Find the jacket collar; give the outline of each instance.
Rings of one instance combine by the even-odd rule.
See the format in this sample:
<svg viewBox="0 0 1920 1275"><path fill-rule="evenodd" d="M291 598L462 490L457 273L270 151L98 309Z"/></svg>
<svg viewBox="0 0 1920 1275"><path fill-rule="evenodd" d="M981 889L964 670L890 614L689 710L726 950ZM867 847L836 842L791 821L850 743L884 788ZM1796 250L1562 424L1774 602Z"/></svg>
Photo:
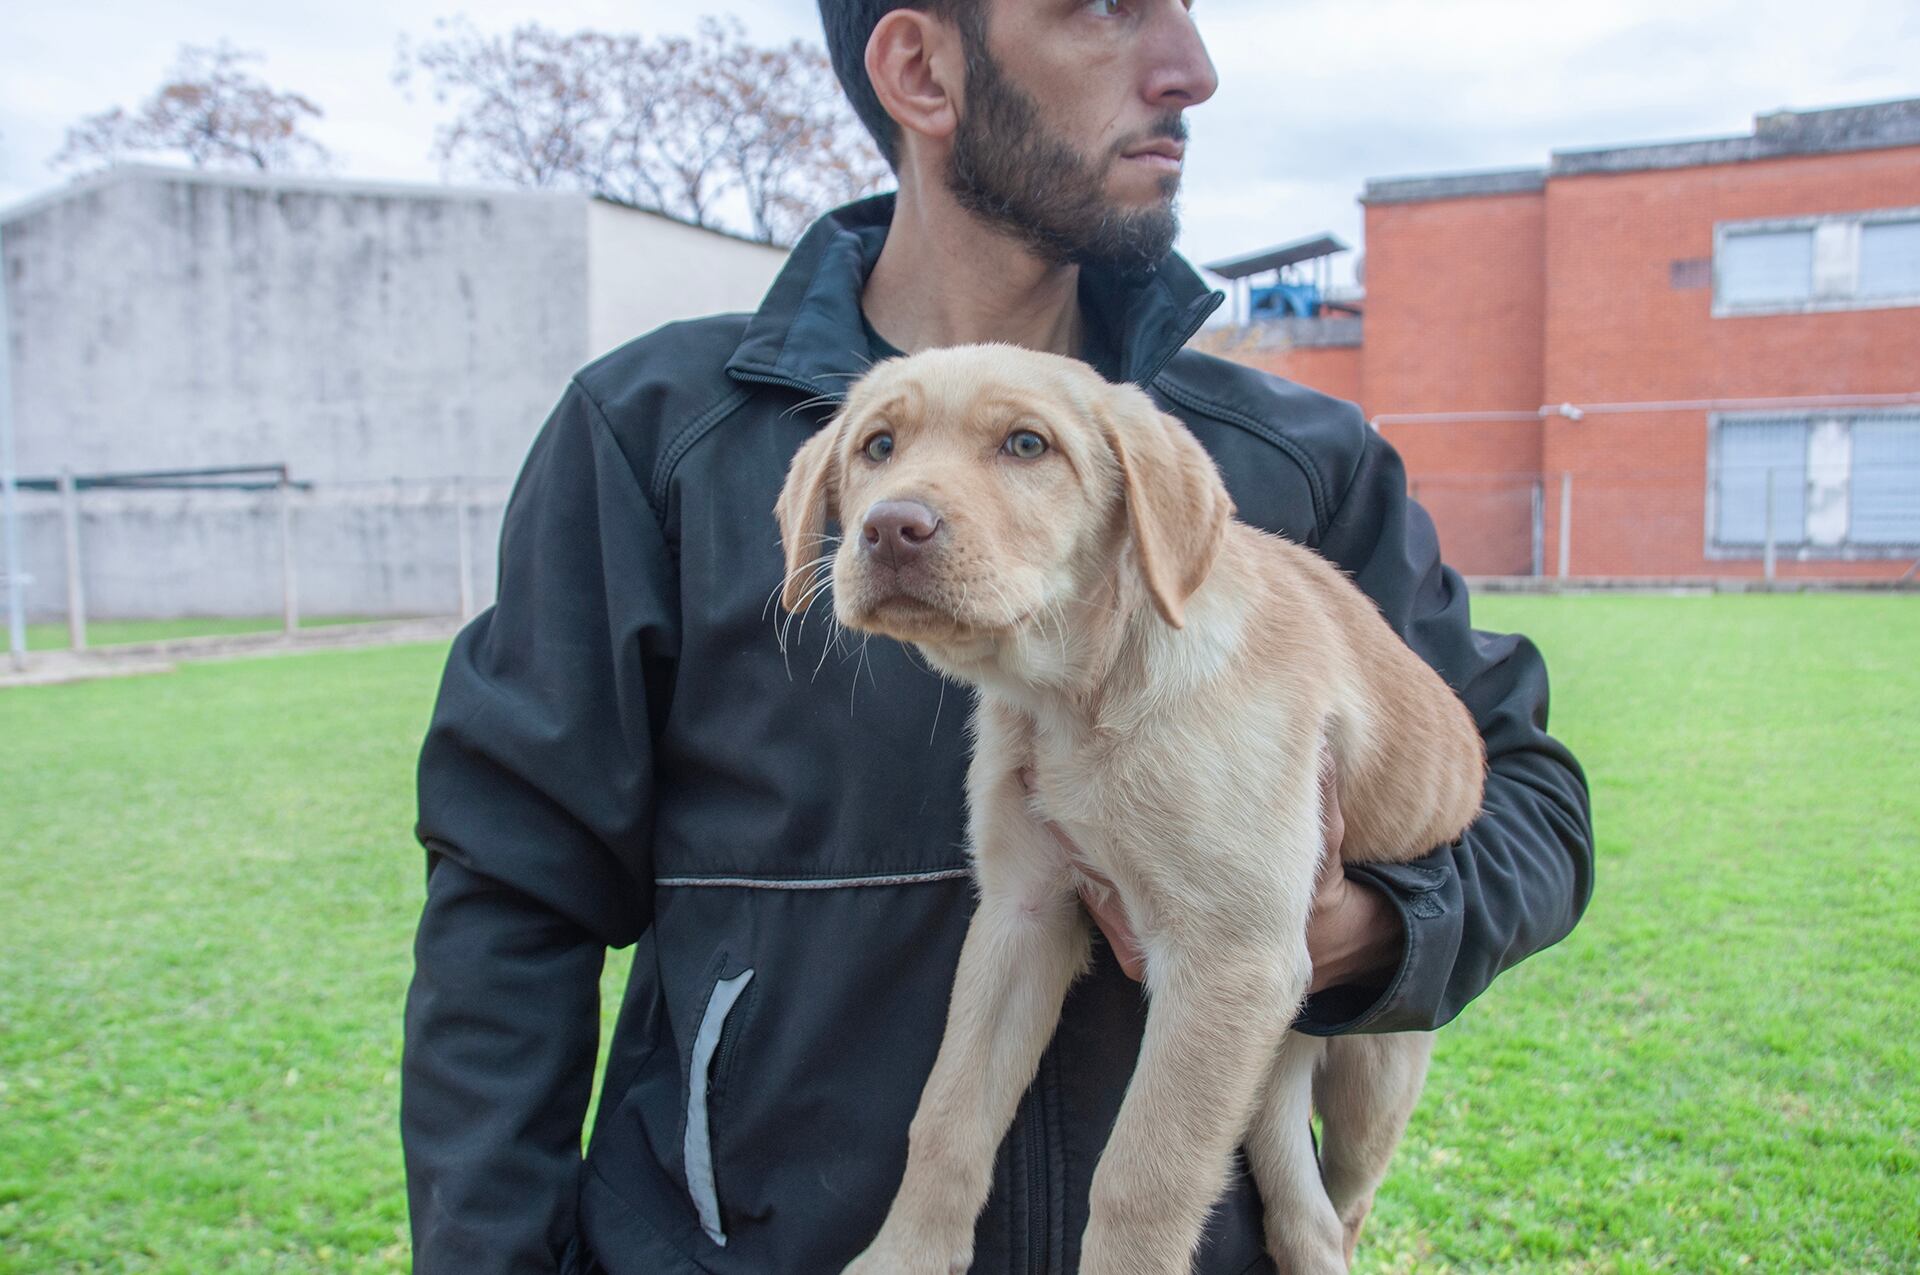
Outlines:
<svg viewBox="0 0 1920 1275"><path fill-rule="evenodd" d="M889 192L829 211L812 225L793 250L725 369L734 380L781 383L838 400L871 361L859 304L864 281L879 256L892 218L895 197ZM1224 298L1207 287L1190 265L1171 253L1145 282L1131 283L1083 269L1080 296L1088 323L1110 325L1107 344L1119 352L1119 366L1126 379L1143 386L1151 381Z"/></svg>

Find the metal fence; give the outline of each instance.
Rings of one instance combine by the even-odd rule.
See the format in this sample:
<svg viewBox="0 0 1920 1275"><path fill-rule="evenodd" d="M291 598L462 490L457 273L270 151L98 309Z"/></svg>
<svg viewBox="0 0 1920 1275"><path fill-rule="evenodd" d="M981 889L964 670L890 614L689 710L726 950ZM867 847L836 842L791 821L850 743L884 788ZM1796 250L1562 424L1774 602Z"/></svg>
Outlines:
<svg viewBox="0 0 1920 1275"><path fill-rule="evenodd" d="M1896 574L1920 558L1920 464L1879 465L1870 474L1832 473L1801 466L1718 465L1709 469L1654 469L1526 474L1416 473L1409 479L1410 493L1433 516L1447 561L1468 575L1562 578L1695 577L1756 574L1767 581L1779 578L1789 563L1797 577Z"/></svg>
<svg viewBox="0 0 1920 1275"><path fill-rule="evenodd" d="M22 480L15 501L13 543L27 619L39 622L66 620L69 646L85 648L89 621L197 617L277 617L289 632L316 618L470 617L492 602L500 524L509 485L506 479L455 477L427 480L309 484L293 481L277 465L233 470L75 476Z"/></svg>
<svg viewBox="0 0 1920 1275"><path fill-rule="evenodd" d="M493 601L501 520L510 484L507 479L462 477L404 481L302 484L272 465L254 469L24 479L15 500L16 539L7 550L19 563L26 615L39 622L66 621L68 645L87 647L89 621L189 617L275 617L289 631L312 619L472 616ZM1468 575L1573 579L1734 575L1895 575L1920 558L1920 465L1872 475L1872 500L1852 500L1847 484L1805 469L1723 466L1709 469L1533 474L1413 474L1410 493L1433 515L1447 562Z"/></svg>

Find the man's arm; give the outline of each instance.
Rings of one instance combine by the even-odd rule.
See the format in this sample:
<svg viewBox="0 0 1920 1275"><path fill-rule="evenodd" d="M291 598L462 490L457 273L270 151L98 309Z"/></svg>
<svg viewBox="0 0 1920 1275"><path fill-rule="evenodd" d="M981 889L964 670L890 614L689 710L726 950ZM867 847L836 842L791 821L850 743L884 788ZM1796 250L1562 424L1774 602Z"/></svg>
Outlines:
<svg viewBox="0 0 1920 1275"><path fill-rule="evenodd" d="M1335 986L1312 995L1296 1027L1312 1034L1430 1030L1450 1021L1502 971L1566 936L1584 911L1592 889L1593 849L1585 776L1568 750L1546 733L1548 690L1545 662L1525 637L1484 634L1470 628L1466 588L1456 573L1441 564L1434 527L1425 512L1408 500L1403 466L1393 448L1369 429L1358 467L1317 549L1353 577L1407 641L1462 696L1486 741L1489 769L1483 813L1458 841L1407 864L1347 865L1349 880L1379 892L1397 914L1402 940L1400 960L1379 986Z"/></svg>
<svg viewBox="0 0 1920 1275"><path fill-rule="evenodd" d="M401 1117L418 1273L554 1272L574 1232L582 1121L589 1096L598 1030L598 981L606 947L632 942L651 913L652 719L663 707L678 635L675 573L658 522L597 404L575 383L557 406L530 455L505 516L498 602L455 640L420 761L418 833L430 856L428 897L416 938L416 970L407 1009Z"/></svg>
<svg viewBox="0 0 1920 1275"><path fill-rule="evenodd" d="M598 1024L598 981L606 947L550 909L453 861L439 858L432 869L416 944L416 972L407 1005L402 1114L416 1272L553 1271L573 1233L582 1122L593 1076Z"/></svg>
<svg viewBox="0 0 1920 1275"><path fill-rule="evenodd" d="M1324 755L1320 786L1323 826L1322 858L1306 937L1312 967L1311 992L1348 984L1383 986L1402 960L1404 929L1398 911L1379 890L1347 878L1340 870L1339 850L1344 838L1344 817L1338 802L1336 774L1330 753ZM1083 853L1061 827L1047 825L1070 857L1080 864L1079 895L1123 972L1136 983L1145 980L1145 956L1112 883L1085 863Z"/></svg>

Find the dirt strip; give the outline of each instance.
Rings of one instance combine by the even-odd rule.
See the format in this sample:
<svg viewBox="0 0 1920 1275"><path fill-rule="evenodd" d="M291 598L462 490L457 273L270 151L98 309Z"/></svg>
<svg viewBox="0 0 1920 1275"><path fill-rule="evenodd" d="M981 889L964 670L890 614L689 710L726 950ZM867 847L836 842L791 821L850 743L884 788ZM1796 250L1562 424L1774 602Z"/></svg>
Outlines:
<svg viewBox="0 0 1920 1275"><path fill-rule="evenodd" d="M180 663L303 653L308 651L353 649L449 639L463 623L453 616L418 619L318 626L288 634L278 630L104 646L77 652L65 649L27 652L25 669L16 669L9 655L0 651L0 689L169 672Z"/></svg>

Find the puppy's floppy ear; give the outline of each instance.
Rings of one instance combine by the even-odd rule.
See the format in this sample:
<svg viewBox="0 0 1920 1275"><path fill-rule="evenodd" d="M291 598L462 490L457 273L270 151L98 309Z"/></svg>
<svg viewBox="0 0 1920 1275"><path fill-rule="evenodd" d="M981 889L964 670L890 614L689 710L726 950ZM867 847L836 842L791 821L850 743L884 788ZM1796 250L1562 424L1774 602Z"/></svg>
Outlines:
<svg viewBox="0 0 1920 1275"><path fill-rule="evenodd" d="M782 591L782 606L789 611L797 609L813 575L804 568L816 557L826 533L827 520L838 516L835 500L839 474L837 452L843 416L837 416L820 429L795 453L774 509L783 544L786 570Z"/></svg>
<svg viewBox="0 0 1920 1275"><path fill-rule="evenodd" d="M1130 386L1111 386L1102 423L1107 442L1121 470L1130 531L1144 581L1158 613L1173 628L1184 627L1184 605L1205 579L1225 542L1233 503L1210 456L1180 421L1159 411L1144 393Z"/></svg>

